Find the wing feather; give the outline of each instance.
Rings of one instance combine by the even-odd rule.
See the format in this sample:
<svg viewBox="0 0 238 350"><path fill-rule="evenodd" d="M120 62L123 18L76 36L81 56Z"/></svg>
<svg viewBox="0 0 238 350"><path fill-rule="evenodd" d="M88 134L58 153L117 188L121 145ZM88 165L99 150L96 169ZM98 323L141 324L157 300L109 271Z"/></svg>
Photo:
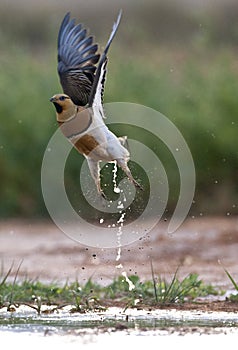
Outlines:
<svg viewBox="0 0 238 350"><path fill-rule="evenodd" d="M101 56L98 53L98 45L94 43L93 37L89 35L81 23L75 25L75 19L70 19L70 13L66 14L60 26L58 37L58 72L63 90L65 94L69 95L72 100L76 105L83 106L87 104L91 107L94 104L103 116L103 112L102 103L105 79L106 75L107 55L109 48L118 28L121 19L122 11L120 11L117 20L114 24L109 38L105 48ZM98 62L98 68L96 66Z"/></svg>
<svg viewBox="0 0 238 350"><path fill-rule="evenodd" d="M96 65L98 62L100 55L97 53L98 49L98 45L93 43L93 37L88 35L87 30L80 24L75 25L75 20L70 18L70 13L67 13L64 18L60 27L58 37L58 72L64 93L70 96L70 97L76 105L86 105L88 102L94 78L94 74L96 70Z"/></svg>
<svg viewBox="0 0 238 350"><path fill-rule="evenodd" d="M102 54L99 62L98 65L94 79L88 103L89 107L93 106L94 102L98 107L99 103L101 104L100 109L101 110L103 110L102 105L104 86L106 78L106 76L107 54L113 39L118 29L121 20L122 12L123 11L120 11L117 18L116 22L113 25L112 31L109 38L105 48ZM99 99L99 90L100 92L100 102Z"/></svg>

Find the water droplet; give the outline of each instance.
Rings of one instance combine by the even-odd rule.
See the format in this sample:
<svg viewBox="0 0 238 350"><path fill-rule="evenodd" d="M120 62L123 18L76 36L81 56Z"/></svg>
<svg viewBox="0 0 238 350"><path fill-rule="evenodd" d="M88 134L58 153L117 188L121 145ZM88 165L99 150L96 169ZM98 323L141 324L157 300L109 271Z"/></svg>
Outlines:
<svg viewBox="0 0 238 350"><path fill-rule="evenodd" d="M124 272L126 271L122 272L122 276L125 277L126 282L128 283L129 291L133 291L131 290L135 289L135 285L133 283L128 277L126 272Z"/></svg>
<svg viewBox="0 0 238 350"><path fill-rule="evenodd" d="M104 221L104 219L102 218L100 218L99 222L101 225Z"/></svg>
<svg viewBox="0 0 238 350"><path fill-rule="evenodd" d="M119 246L117 250L116 262L117 261L119 261L121 257L121 246Z"/></svg>
<svg viewBox="0 0 238 350"><path fill-rule="evenodd" d="M123 268L123 266L121 263L117 265L116 264L116 268L121 269Z"/></svg>
<svg viewBox="0 0 238 350"><path fill-rule="evenodd" d="M122 214L118 221L116 222L119 223L123 224L124 222L124 218L126 214L125 212L123 213Z"/></svg>
<svg viewBox="0 0 238 350"><path fill-rule="evenodd" d="M116 207L119 209L123 209L124 207L123 203L120 204Z"/></svg>
<svg viewBox="0 0 238 350"><path fill-rule="evenodd" d="M120 190L117 186L116 180L117 174L117 163L118 162L114 161L114 166L112 171L113 175L113 181L112 179L113 183L113 188L114 186L113 191L116 193L120 193Z"/></svg>

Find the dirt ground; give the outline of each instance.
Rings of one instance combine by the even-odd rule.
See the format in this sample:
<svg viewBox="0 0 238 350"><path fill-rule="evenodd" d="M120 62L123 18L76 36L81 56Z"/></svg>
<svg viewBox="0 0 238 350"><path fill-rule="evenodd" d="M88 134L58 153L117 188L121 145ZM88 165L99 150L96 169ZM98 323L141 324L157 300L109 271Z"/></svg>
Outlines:
<svg viewBox="0 0 238 350"><path fill-rule="evenodd" d="M180 263L179 279L190 273L198 273L200 278L209 283L220 286L226 289L232 289L232 285L225 274L220 262L227 268L235 280L238 280L238 217L212 218L206 218L188 219L176 233L169 235L166 231L166 223L159 224L154 231L133 244L123 247L120 262L128 275L137 274L143 279L151 279L151 272L150 261L153 261L154 270L156 275L160 275L167 278L171 278ZM100 249L84 246L70 239L64 234L52 222L31 222L12 220L0 222L0 259L3 265L3 270L6 271L14 261L13 276L19 263L23 260L19 274L19 278L26 276L33 279L38 278L42 281L50 281L65 282L66 280L73 281L77 278L82 283L90 277L95 281L106 284L121 273L122 269L117 268L118 263L116 259L117 253L116 249Z"/></svg>

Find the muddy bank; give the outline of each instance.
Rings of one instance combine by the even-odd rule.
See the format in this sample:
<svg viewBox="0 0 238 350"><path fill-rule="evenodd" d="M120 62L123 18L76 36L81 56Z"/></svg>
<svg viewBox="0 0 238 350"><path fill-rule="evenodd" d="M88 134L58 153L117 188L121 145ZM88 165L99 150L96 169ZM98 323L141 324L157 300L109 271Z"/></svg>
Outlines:
<svg viewBox="0 0 238 350"><path fill-rule="evenodd" d="M128 275L137 274L143 279L151 279L150 261L153 261L155 274L171 277L180 263L181 266L179 275L181 278L190 273L197 273L206 282L215 284L225 288L232 287L219 262L221 261L237 281L238 279L238 254L238 218L233 217L225 218L197 218L187 220L177 232L169 236L166 230L166 223L161 223L151 232L136 242L122 248L120 263L123 265L123 270L127 271ZM117 268L118 263L116 259L117 249L102 249L84 246L72 240L64 234L52 222L30 222L13 220L0 222L0 258L4 265L5 272L14 261L13 275L21 259L23 262L20 270L19 277L38 278L43 281L62 281L78 279L82 283L90 277L94 280L106 284L121 273L121 269Z"/></svg>

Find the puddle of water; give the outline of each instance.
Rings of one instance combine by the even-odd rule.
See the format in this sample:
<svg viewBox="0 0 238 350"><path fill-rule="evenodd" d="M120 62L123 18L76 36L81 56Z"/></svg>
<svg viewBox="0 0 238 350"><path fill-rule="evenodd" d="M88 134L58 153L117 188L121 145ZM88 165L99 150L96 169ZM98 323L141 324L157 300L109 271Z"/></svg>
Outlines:
<svg viewBox="0 0 238 350"><path fill-rule="evenodd" d="M238 335L238 316L236 313L216 312L181 311L173 310L158 310L149 312L144 310L127 309L124 313L122 309L116 308L110 308L106 311L101 313L69 314L69 308L61 309L57 313L46 315L37 315L30 309L24 306L20 306L15 313L10 313L3 309L0 310L0 337L2 343L7 342L11 345L11 348L18 348L20 343L24 344L24 350L31 349L34 345L50 348L53 346L58 349L76 349L80 345L93 350L102 347L109 350L117 344L121 347L125 346L126 348L148 346L169 346L179 349L191 349L191 343L194 349L200 349L202 345L206 348L216 345L216 349L224 349L224 346L232 346Z"/></svg>
<svg viewBox="0 0 238 350"><path fill-rule="evenodd" d="M113 328L118 329L119 326L122 329L156 329L189 327L206 328L223 328L238 327L238 314L225 312L207 312L172 310L158 310L149 312L142 310L129 309L124 313L122 309L116 308L109 308L107 311L98 313L89 312L84 314L74 313L76 314L70 314L67 308L57 311L57 313L39 315L35 314L25 306L20 306L15 313L9 313L2 309L0 313L0 322L1 330L24 331L34 330L37 331L44 331L46 327L53 327L62 331L67 331L75 329L89 329L98 328L106 330Z"/></svg>
<svg viewBox="0 0 238 350"><path fill-rule="evenodd" d="M49 334L45 335L21 333L16 334L14 338L10 332L1 333L1 344L10 344L11 348L19 348L19 344L24 344L24 350L31 350L35 347L40 348L52 349L57 348L57 350L66 349L79 349L81 345L83 348L95 350L102 349L106 350L116 348L128 348L128 349L137 347L139 349L150 346L156 349L161 348L173 348L177 349L190 350L191 346L195 349L208 348L216 346L216 350L223 349L228 346L234 346L237 337L237 333L224 334L202 335L198 333L181 336L180 334L176 333L170 334L154 331L145 332L139 333L136 331L132 333L127 331L123 331L119 332L97 333L90 332L86 334L82 333L74 334L68 334L64 336L59 336L55 334Z"/></svg>

